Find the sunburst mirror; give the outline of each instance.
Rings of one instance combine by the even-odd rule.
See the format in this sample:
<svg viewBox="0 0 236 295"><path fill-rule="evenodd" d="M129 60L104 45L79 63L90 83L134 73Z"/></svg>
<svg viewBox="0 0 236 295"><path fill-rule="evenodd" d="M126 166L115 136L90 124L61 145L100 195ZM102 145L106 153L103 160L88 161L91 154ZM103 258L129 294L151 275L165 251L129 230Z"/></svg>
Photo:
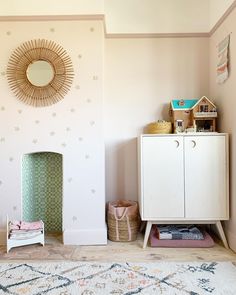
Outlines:
<svg viewBox="0 0 236 295"><path fill-rule="evenodd" d="M66 94L69 90L73 80L73 68L71 60L66 51L59 45L54 42L43 39L38 39L25 42L14 51L9 60L7 72L8 81L11 89L20 100L28 104L36 107L52 105L63 99Z"/></svg>

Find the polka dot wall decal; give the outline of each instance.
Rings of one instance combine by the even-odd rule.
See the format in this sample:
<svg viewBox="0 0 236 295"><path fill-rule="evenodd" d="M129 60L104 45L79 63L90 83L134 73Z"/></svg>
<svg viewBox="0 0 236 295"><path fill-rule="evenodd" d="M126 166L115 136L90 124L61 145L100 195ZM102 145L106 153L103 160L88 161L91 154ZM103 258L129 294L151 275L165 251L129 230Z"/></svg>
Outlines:
<svg viewBox="0 0 236 295"><path fill-rule="evenodd" d="M71 131L71 129L72 128L68 127L66 129L67 132Z"/></svg>
<svg viewBox="0 0 236 295"><path fill-rule="evenodd" d="M5 76L7 74L4 72L5 71L1 72L1 76Z"/></svg>
<svg viewBox="0 0 236 295"><path fill-rule="evenodd" d="M53 115L51 116L56 117L56 113L55 112L51 114Z"/></svg>
<svg viewBox="0 0 236 295"><path fill-rule="evenodd" d="M55 132L53 130L51 133L50 131L50 136L54 136L55 134Z"/></svg>
<svg viewBox="0 0 236 295"><path fill-rule="evenodd" d="M10 162L13 162L14 160L13 156L12 158L11 156L9 159Z"/></svg>
<svg viewBox="0 0 236 295"><path fill-rule="evenodd" d="M33 139L32 141L35 145L38 141L37 139Z"/></svg>
<svg viewBox="0 0 236 295"><path fill-rule="evenodd" d="M55 32L55 28L50 28L50 32Z"/></svg>
<svg viewBox="0 0 236 295"><path fill-rule="evenodd" d="M73 222L77 221L77 217L75 216L72 217Z"/></svg>
<svg viewBox="0 0 236 295"><path fill-rule="evenodd" d="M95 121L90 121L90 125L93 126L95 125Z"/></svg>
<svg viewBox="0 0 236 295"><path fill-rule="evenodd" d="M5 109L5 107L3 105L1 108L1 111L4 111Z"/></svg>
<svg viewBox="0 0 236 295"><path fill-rule="evenodd" d="M83 141L83 138L81 137L77 138L80 140L78 141Z"/></svg>
<svg viewBox="0 0 236 295"><path fill-rule="evenodd" d="M7 31L6 33L9 37L11 35L11 31Z"/></svg>
<svg viewBox="0 0 236 295"><path fill-rule="evenodd" d="M76 109L72 108L71 107L70 112L74 113L76 111L74 110Z"/></svg>
<svg viewBox="0 0 236 295"><path fill-rule="evenodd" d="M78 91L80 89L80 85L76 85L75 89L76 88Z"/></svg>
<svg viewBox="0 0 236 295"><path fill-rule="evenodd" d="M39 120L35 120L35 124L39 124L41 122Z"/></svg>
<svg viewBox="0 0 236 295"><path fill-rule="evenodd" d="M91 99L87 99L87 101L86 99L87 103L91 103Z"/></svg>
<svg viewBox="0 0 236 295"><path fill-rule="evenodd" d="M85 156L85 159L89 159L90 157L87 153Z"/></svg>
<svg viewBox="0 0 236 295"><path fill-rule="evenodd" d="M0 140L0 142L5 142L5 138L3 137L1 137Z"/></svg>
<svg viewBox="0 0 236 295"><path fill-rule="evenodd" d="M78 58L81 59L82 57L81 53L80 55L79 53Z"/></svg>
<svg viewBox="0 0 236 295"><path fill-rule="evenodd" d="M94 194L96 193L96 190L95 189L91 189L91 193Z"/></svg>
<svg viewBox="0 0 236 295"><path fill-rule="evenodd" d="M15 125L14 130L18 132L20 129L17 125L16 127Z"/></svg>
<svg viewBox="0 0 236 295"><path fill-rule="evenodd" d="M61 145L62 147L66 147L66 143L62 143Z"/></svg>
<svg viewBox="0 0 236 295"><path fill-rule="evenodd" d="M20 110L19 108L18 113L21 114L22 112L21 108Z"/></svg>
<svg viewBox="0 0 236 295"><path fill-rule="evenodd" d="M69 178L68 179L69 184L71 181L72 183L72 178L71 177Z"/></svg>
<svg viewBox="0 0 236 295"><path fill-rule="evenodd" d="M17 206L13 206L13 210L16 211L17 210Z"/></svg>
<svg viewBox="0 0 236 295"><path fill-rule="evenodd" d="M96 75L94 75L93 78L93 80L98 80L98 76Z"/></svg>
<svg viewBox="0 0 236 295"><path fill-rule="evenodd" d="M94 32L94 28L92 26L90 29L91 32Z"/></svg>

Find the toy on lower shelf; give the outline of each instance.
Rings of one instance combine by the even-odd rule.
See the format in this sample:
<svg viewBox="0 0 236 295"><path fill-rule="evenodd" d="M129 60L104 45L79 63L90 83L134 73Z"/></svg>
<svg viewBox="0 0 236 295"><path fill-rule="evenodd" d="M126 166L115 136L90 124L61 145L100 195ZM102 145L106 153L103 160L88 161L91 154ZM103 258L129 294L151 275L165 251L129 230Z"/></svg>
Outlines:
<svg viewBox="0 0 236 295"><path fill-rule="evenodd" d="M9 221L8 216L7 217L7 254L11 248L16 247L33 244L38 243L42 244L44 247L44 225L43 221L30 222L20 221Z"/></svg>

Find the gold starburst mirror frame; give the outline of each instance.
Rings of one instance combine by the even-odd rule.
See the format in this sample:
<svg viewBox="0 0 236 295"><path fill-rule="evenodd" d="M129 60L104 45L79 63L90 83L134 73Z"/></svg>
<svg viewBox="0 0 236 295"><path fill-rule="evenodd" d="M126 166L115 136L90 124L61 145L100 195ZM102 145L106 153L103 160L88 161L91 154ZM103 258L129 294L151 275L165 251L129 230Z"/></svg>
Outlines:
<svg viewBox="0 0 236 295"><path fill-rule="evenodd" d="M36 107L46 106L54 104L63 99L66 94L69 90L73 80L73 68L71 60L66 51L59 45L54 42L43 39L38 39L25 42L14 51L9 60L7 70L7 76L10 87L17 97L23 102Z"/></svg>

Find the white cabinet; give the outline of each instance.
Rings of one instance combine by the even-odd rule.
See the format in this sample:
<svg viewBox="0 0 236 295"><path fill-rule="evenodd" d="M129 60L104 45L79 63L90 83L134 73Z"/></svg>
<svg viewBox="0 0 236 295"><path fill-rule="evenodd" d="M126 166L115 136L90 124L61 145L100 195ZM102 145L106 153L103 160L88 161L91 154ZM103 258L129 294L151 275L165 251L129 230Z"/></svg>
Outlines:
<svg viewBox="0 0 236 295"><path fill-rule="evenodd" d="M213 133L212 134L180 135L175 134L171 135L141 135L138 142L139 158L139 195L140 213L142 220L148 221L144 241L144 248L146 245L152 223L203 223L216 224L222 239L226 247L227 244L220 221L229 219L228 182L228 138L227 134Z"/></svg>

